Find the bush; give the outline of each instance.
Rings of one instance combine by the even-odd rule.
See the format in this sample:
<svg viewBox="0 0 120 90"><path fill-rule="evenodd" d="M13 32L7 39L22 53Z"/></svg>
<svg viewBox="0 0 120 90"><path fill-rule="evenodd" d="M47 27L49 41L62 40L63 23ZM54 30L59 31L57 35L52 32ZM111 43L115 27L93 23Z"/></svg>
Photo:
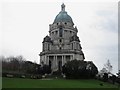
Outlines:
<svg viewBox="0 0 120 90"><path fill-rule="evenodd" d="M50 69L49 65L45 65L40 68L40 72L42 75L46 74L50 74L51 72L51 67Z"/></svg>
<svg viewBox="0 0 120 90"><path fill-rule="evenodd" d="M103 81L106 82L108 81L108 74L106 73L104 73L103 77Z"/></svg>
<svg viewBox="0 0 120 90"><path fill-rule="evenodd" d="M113 83L114 85L117 80L117 77L114 75L113 75L108 78L112 81L112 85Z"/></svg>
<svg viewBox="0 0 120 90"><path fill-rule="evenodd" d="M82 61L78 60L71 60L73 61L69 61L62 67L62 71L64 75L65 73L66 78L71 79L78 79L81 78L79 79L90 78L94 78L98 72L98 70L96 66L91 62Z"/></svg>
<svg viewBox="0 0 120 90"><path fill-rule="evenodd" d="M2 72L2 77L6 77L15 78L26 78L37 79L41 79L43 77L41 75L35 74L29 74L17 73L8 73L4 72L3 74Z"/></svg>

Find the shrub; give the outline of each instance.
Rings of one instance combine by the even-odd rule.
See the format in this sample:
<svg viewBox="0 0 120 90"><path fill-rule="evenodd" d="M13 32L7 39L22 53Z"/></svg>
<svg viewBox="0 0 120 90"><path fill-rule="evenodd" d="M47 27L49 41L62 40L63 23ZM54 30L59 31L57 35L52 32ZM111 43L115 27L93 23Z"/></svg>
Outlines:
<svg viewBox="0 0 120 90"><path fill-rule="evenodd" d="M73 61L69 61L62 67L62 71L64 75L65 73L66 78L77 79L82 78L80 79L87 78L94 78L98 72L98 70L96 66L91 62L82 61L78 60L71 60Z"/></svg>

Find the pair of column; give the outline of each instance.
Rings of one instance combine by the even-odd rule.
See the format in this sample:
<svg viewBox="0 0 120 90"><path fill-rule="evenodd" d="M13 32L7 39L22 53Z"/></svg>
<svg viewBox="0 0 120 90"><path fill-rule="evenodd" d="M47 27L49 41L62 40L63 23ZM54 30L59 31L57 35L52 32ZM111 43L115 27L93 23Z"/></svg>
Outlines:
<svg viewBox="0 0 120 90"><path fill-rule="evenodd" d="M53 69L58 69L58 63L57 56L58 55L54 56L53 63ZM62 56L62 67L64 65L65 61L65 56Z"/></svg>

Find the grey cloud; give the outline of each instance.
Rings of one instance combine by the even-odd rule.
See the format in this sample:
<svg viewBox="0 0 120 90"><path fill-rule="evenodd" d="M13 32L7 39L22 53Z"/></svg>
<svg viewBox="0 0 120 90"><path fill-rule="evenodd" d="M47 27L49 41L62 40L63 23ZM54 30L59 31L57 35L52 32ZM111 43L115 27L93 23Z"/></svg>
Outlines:
<svg viewBox="0 0 120 90"><path fill-rule="evenodd" d="M118 30L118 15L116 11L108 10L99 10L101 11L97 11L96 14L103 19L102 20L101 22L98 22L98 26L102 27L103 29L108 30L114 32L116 32L117 34Z"/></svg>

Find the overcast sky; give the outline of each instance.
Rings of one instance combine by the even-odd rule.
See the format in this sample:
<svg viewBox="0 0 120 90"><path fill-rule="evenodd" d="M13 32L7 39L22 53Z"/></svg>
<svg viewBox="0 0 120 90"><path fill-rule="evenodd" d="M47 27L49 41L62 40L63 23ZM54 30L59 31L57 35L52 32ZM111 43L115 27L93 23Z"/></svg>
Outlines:
<svg viewBox="0 0 120 90"><path fill-rule="evenodd" d="M2 50L1 55L8 56L14 56L21 55L27 59L25 60L27 60L39 63L40 58L38 54L42 51L42 44L43 38L47 35L49 35L48 30L49 32L49 24L52 24L56 16L60 11L62 2L64 2L66 6L66 10L67 12L72 18L75 25L78 29L78 35L80 39L83 52L84 52L86 61L93 61L98 68L101 69L107 61L109 59L113 67L113 73L116 73L118 70L118 3L116 2L69 2L65 0L59 0L59 2L56 1L52 2L47 2L49 1L43 2L34 2L31 0L33 2L31 2L24 0L27 2L11 2L5 1L7 2L2 2L2 28L1 33L2 31L0 42L2 43L0 49Z"/></svg>

